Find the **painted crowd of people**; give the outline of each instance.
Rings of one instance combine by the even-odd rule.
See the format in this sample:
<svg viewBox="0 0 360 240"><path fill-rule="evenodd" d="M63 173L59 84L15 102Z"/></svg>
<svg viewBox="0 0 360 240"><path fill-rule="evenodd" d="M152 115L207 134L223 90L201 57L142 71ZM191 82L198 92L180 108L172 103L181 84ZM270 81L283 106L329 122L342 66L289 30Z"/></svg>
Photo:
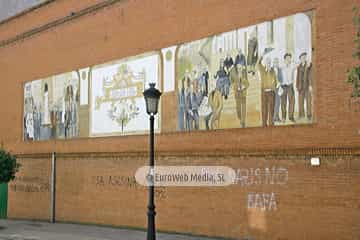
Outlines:
<svg viewBox="0 0 360 240"><path fill-rule="evenodd" d="M212 129L219 128L220 124L220 117L225 101L229 98L231 88L234 94L237 117L241 128L246 127L247 103L247 92L251 83L249 79L252 75L254 80L257 73L261 84L261 112L262 124L264 127L273 125L276 123L284 123L288 120L293 123L297 121L294 116L296 100L298 105L298 113L297 120L305 119L312 120L312 65L307 59L307 53L303 52L299 57L299 64L294 64L292 53L286 53L283 57L283 63L276 57L272 59L266 55L274 49L265 49L264 54L259 57L257 53L257 42L253 40L253 44L250 40L248 54L247 58L240 49L234 58L228 53L225 58L220 59L219 68L214 75L210 74L207 67L202 67L200 72L196 68L191 74L188 68L180 82L178 97L178 122L179 130L185 130L190 131L199 129L201 116L203 118L206 129ZM209 86L210 77L213 77L216 84L215 88L210 91ZM297 99L295 96L295 91L297 91Z"/></svg>
<svg viewBox="0 0 360 240"><path fill-rule="evenodd" d="M245 56L240 49L234 61L229 53L225 58L220 59L219 68L213 76L209 72L207 67L194 69L192 73L187 69L180 83L178 95L178 116L179 130L185 131L199 130L201 116L204 120L205 129L214 129L220 127L220 118L224 103L228 98L230 94L230 88L232 87L235 94L236 106L237 113L241 126L245 128L246 110L246 98L249 85ZM210 91L209 86L210 76L216 81L215 88ZM203 69L198 72L197 69Z"/></svg>
<svg viewBox="0 0 360 240"><path fill-rule="evenodd" d="M266 57L263 64L263 56L260 57L256 65L256 67L259 73L261 84L262 126L272 126L276 122L281 122L285 123L288 120L294 123L298 120L307 119L312 121L312 64L307 61L307 53L305 51L299 55L300 64L294 64L292 53L286 53L283 57L283 63L281 66L278 58L271 59L270 57ZM296 120L295 117L295 91L297 91L298 95L297 101L298 107L298 115ZM281 110L281 118L280 115L280 108Z"/></svg>
<svg viewBox="0 0 360 240"><path fill-rule="evenodd" d="M49 95L49 91L48 84L45 82L42 94L42 102L36 103L32 94L26 97L25 98L24 128L24 140L46 140L57 137L58 138L71 138L79 135L78 98L74 93L74 89L72 85L68 85L65 89L65 96L60 106L51 106ZM28 90L31 93L31 85Z"/></svg>

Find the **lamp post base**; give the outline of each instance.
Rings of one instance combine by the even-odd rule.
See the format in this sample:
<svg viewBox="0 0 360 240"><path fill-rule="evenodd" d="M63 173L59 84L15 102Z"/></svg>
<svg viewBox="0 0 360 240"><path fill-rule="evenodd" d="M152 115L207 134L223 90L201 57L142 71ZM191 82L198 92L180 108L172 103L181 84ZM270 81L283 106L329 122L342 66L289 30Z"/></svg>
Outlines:
<svg viewBox="0 0 360 240"><path fill-rule="evenodd" d="M148 223L147 236L147 240L156 240L155 223L155 216L156 214L155 210L155 206L148 206L148 214L147 212L148 218Z"/></svg>

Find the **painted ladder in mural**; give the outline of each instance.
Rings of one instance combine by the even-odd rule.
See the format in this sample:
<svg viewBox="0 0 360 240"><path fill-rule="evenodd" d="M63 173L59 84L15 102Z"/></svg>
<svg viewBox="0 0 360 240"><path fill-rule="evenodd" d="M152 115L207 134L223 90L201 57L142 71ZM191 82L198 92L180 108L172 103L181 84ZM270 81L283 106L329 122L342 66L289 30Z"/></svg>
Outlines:
<svg viewBox="0 0 360 240"><path fill-rule="evenodd" d="M7 212L8 194L8 185L6 184L0 184L0 219L8 218L7 217Z"/></svg>

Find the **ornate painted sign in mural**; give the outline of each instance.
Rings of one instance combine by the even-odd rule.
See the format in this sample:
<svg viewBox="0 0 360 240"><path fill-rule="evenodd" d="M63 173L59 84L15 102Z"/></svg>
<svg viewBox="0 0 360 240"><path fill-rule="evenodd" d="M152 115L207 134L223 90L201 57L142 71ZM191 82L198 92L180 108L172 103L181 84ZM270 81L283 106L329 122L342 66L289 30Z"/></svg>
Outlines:
<svg viewBox="0 0 360 240"><path fill-rule="evenodd" d="M148 86L148 83L152 82L156 83L156 87L160 87L159 74L159 59L160 57L158 53L152 53L133 58L127 59L93 68L93 77L91 83L91 135L94 136L112 135L116 134L145 132L149 127L143 94L144 88ZM159 125L157 121L154 128L157 129Z"/></svg>
<svg viewBox="0 0 360 240"><path fill-rule="evenodd" d="M166 93L161 100L161 105L165 106L166 112L160 111L154 126L157 131L187 131L255 127L261 127L314 123L314 78L312 30L313 20L312 11L281 18L224 33L176 46L171 46L157 51L86 68L26 83L24 87L24 140L43 140L55 138L91 137L147 133L148 127L148 118L142 93L151 81L159 88ZM170 119L166 116L177 116L171 121L160 122L160 119ZM167 107L168 103L176 107Z"/></svg>

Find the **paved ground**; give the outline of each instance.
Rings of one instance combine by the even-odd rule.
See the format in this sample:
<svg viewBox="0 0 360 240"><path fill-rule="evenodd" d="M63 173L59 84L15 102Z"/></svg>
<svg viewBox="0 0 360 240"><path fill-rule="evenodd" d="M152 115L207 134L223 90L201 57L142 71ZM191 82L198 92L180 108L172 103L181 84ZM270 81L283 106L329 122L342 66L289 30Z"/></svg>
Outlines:
<svg viewBox="0 0 360 240"><path fill-rule="evenodd" d="M142 231L124 229L105 227L87 225L65 224L61 224L59 223L53 224L42 222L22 221L4 220L0 220L0 240L116 240L146 240L146 233ZM210 238L191 237L189 236L166 234L160 233L156 235L158 240L209 240Z"/></svg>

